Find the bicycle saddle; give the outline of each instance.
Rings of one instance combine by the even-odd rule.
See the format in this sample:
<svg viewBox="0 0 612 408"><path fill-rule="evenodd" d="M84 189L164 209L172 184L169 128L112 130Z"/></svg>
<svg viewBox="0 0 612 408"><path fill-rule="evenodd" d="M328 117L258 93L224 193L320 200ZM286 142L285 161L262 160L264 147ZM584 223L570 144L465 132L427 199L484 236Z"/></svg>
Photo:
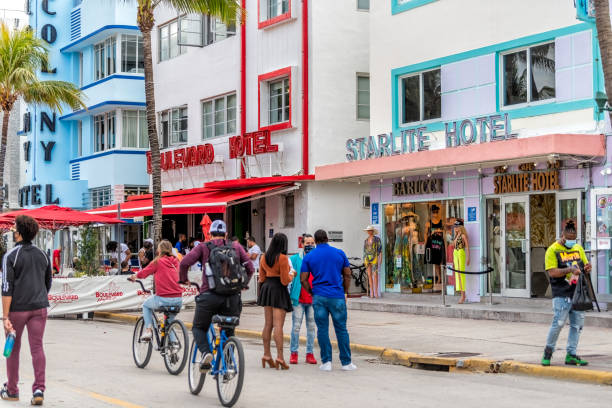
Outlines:
<svg viewBox="0 0 612 408"><path fill-rule="evenodd" d="M159 312L173 314L177 314L180 312L181 308L180 306L163 306L156 309L156 312Z"/></svg>
<svg viewBox="0 0 612 408"><path fill-rule="evenodd" d="M212 319L212 323L214 324L218 324L223 327L234 327L238 325L239 323L239 317L233 316L228 316L214 315Z"/></svg>

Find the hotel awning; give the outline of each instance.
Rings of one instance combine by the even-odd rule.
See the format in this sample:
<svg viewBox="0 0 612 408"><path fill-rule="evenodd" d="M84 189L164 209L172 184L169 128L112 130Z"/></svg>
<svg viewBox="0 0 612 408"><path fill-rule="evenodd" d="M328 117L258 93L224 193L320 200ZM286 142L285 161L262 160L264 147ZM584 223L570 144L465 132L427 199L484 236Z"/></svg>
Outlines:
<svg viewBox="0 0 612 408"><path fill-rule="evenodd" d="M366 180L381 177L391 177L410 174L422 174L431 170L439 172L446 171L475 169L529 161L545 161L552 156L561 160L565 157L583 157L592 158L605 156L606 151L604 134L551 134L526 138L476 144L466 146L409 153L363 160L359 160L315 167L315 177L316 181L335 180Z"/></svg>
<svg viewBox="0 0 612 408"><path fill-rule="evenodd" d="M278 184L231 190L219 190L207 188L200 188L162 193L162 215L174 214L224 213L227 206L254 199L261 198L271 195L285 193L299 188L299 186L291 183ZM86 213L113 217L117 217L120 209L120 218L130 218L153 215L152 194L129 197L125 203L120 204L120 208L115 204L90 210Z"/></svg>

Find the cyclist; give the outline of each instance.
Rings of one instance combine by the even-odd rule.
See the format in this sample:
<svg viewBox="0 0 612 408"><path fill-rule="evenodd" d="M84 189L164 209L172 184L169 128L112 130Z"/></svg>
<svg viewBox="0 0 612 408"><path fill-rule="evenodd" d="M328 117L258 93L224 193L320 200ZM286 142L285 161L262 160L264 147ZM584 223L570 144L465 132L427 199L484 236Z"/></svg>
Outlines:
<svg viewBox="0 0 612 408"><path fill-rule="evenodd" d="M181 307L182 303L182 288L178 283L179 279L178 272L179 262L172 252L172 244L167 240L162 240L158 246L158 255L147 267L127 279L133 281L144 278L154 273L154 281L156 290L156 294L148 299L143 303L143 315L145 330L140 340L145 341L151 340L152 336L153 316L154 310L166 306L176 306ZM174 319L174 315L169 315L168 324Z"/></svg>
<svg viewBox="0 0 612 408"><path fill-rule="evenodd" d="M200 366L200 371L205 372L211 368L212 354L211 345L208 344L207 335L213 316L217 314L228 316L240 316L242 305L240 293L228 296L220 295L209 289L208 281L205 275L205 266L209 259L210 251L209 247L232 245L240 259L240 263L246 267L249 282L254 272L253 265L247 253L238 241L231 243L227 239L227 226L222 220L215 220L210 227L211 242L204 244L200 244L187 254L180 263L180 281L188 283L188 271L190 267L199 261L203 267L202 281L199 294L196 298L196 307L192 330L198 349L204 353ZM234 335L234 330L225 330L229 338Z"/></svg>

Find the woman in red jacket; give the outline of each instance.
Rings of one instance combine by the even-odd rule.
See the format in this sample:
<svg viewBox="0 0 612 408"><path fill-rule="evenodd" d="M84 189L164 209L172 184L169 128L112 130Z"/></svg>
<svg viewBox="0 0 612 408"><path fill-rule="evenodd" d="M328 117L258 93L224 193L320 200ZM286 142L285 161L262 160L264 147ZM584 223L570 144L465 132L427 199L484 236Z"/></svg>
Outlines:
<svg viewBox="0 0 612 408"><path fill-rule="evenodd" d="M153 274L156 291L155 295L146 300L143 304L143 317L145 326L145 330L141 338L142 341L150 340L152 336L153 314L155 309L165 306L182 306L182 289L178 282L179 280L179 262L172 252L173 247L168 240L162 240L158 246L158 255L148 266L136 274L131 276L130 280L142 279ZM170 316L169 323L172 321L174 316Z"/></svg>

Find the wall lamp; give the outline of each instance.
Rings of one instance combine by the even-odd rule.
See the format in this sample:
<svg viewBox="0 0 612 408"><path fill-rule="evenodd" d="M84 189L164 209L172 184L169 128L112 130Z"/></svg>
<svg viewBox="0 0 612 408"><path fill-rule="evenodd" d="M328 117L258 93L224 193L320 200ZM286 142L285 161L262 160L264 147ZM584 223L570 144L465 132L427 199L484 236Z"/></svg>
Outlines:
<svg viewBox="0 0 612 408"><path fill-rule="evenodd" d="M612 107L609 105L607 96L604 92L598 91L595 96L595 101L597 105L599 112L608 111L612 111Z"/></svg>

